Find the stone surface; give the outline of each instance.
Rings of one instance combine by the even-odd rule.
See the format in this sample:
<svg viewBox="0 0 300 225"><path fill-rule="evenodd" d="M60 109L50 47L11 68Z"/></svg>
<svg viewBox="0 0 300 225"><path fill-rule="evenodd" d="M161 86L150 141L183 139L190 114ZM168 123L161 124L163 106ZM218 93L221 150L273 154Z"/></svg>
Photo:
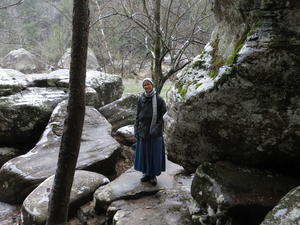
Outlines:
<svg viewBox="0 0 300 225"><path fill-rule="evenodd" d="M20 202L39 184L47 178L55 173L61 138L63 130L63 124L66 114L66 102L62 102L54 110L45 131L36 146L26 154L13 159L4 164L0 171L0 201L7 202ZM87 106L81 142L81 149L79 154L76 168L88 170L97 172L109 177L113 177L115 173L115 165L119 152L120 145L111 137L111 126L103 116L94 108Z"/></svg>
<svg viewBox="0 0 300 225"><path fill-rule="evenodd" d="M25 49L23 48L19 48L21 49L14 50L10 52L3 58L2 63L3 68L15 69L21 72L27 73L31 73L36 72L41 69L42 69L42 65L41 64L34 55Z"/></svg>
<svg viewBox="0 0 300 225"><path fill-rule="evenodd" d="M136 108L138 97L138 95L134 94L128 94L130 95L126 95L119 99L115 101L100 108L99 109L99 110L104 117L112 124L113 128L113 130L115 130L121 127L134 124L136 116Z"/></svg>
<svg viewBox="0 0 300 225"><path fill-rule="evenodd" d="M91 70L86 72L86 86L89 90L93 89L97 92L98 98L95 106L97 108L110 103L121 97L124 89L121 77L117 75L109 74ZM52 72L48 74L32 74L27 77L30 81L29 86L40 87L51 87L68 88L69 84L69 69L61 69ZM87 97L91 97L92 91L87 92ZM92 98L97 98L96 96L92 95Z"/></svg>
<svg viewBox="0 0 300 225"><path fill-rule="evenodd" d="M1 168L3 164L13 158L17 157L17 156L22 154L20 150L15 148L7 147L0 147L0 168Z"/></svg>
<svg viewBox="0 0 300 225"><path fill-rule="evenodd" d="M123 127L122 127L118 129L115 133L115 137L118 142L125 145L130 146L132 146L136 141L136 139L134 135L134 125L128 125Z"/></svg>
<svg viewBox="0 0 300 225"><path fill-rule="evenodd" d="M89 47L87 54L87 69L94 70L100 69L98 68L100 67L99 65L95 54ZM68 69L70 68L71 56L71 50L72 49L68 48L60 60L59 59L58 66L59 68Z"/></svg>
<svg viewBox="0 0 300 225"><path fill-rule="evenodd" d="M141 173L136 171L132 168L127 171L119 177L113 181L108 184L97 189L94 194L95 210L99 212L105 212L110 204L114 201L121 199L135 199L145 195L151 195L163 189L173 188L176 183L174 179L174 175L182 171L182 167L168 161L167 166L166 172L163 172L157 179L158 182L156 186L152 186L151 184L147 183L141 183L140 179L142 175Z"/></svg>
<svg viewBox="0 0 300 225"><path fill-rule="evenodd" d="M19 146L23 147L27 146L31 146L36 143L43 132L47 124L53 109L54 109L57 104L67 97L65 92L56 88L40 88L30 87L18 93L4 97L0 97L0 146Z"/></svg>
<svg viewBox="0 0 300 225"><path fill-rule="evenodd" d="M199 212L193 213L195 221L199 223L201 221L207 224L220 224L224 225L230 223L240 225L250 225L259 224L270 209L276 205L280 198L293 188L299 185L298 179L272 173L244 167L239 167L233 164L226 162L219 162L215 164L203 163L197 170L191 188L191 193L193 197L197 202L199 206Z"/></svg>
<svg viewBox="0 0 300 225"><path fill-rule="evenodd" d="M161 190L156 194L152 196L145 197L135 200L120 200L112 203L108 210L109 219L112 221L112 224L119 225L142 225L140 224L147 225L191 225L192 221L188 209L191 199L190 194L186 192L178 190L166 189L168 190Z"/></svg>
<svg viewBox="0 0 300 225"><path fill-rule="evenodd" d="M248 1L244 0L220 1L214 0L212 4L214 13L218 24L213 33L209 44L205 47L205 51L198 57L178 76L176 84L169 95L169 108L166 117L166 145L169 159L179 163L192 173L204 161L214 162L220 160L227 160L238 164L268 168L272 170L297 174L300 168L300 131L300 77L300 51L299 30L300 4L297 0L289 1L262 0Z"/></svg>
<svg viewBox="0 0 300 225"><path fill-rule="evenodd" d="M54 175L47 179L28 195L26 199L24 200L22 208L22 217L25 225L41 225L45 224L47 216L48 211L49 197L50 192L53 185ZM100 186L105 184L109 182L108 178L100 174L92 172L80 170L75 171L74 179L70 195L70 203L69 214L74 215L75 210L86 203L92 200L93 192Z"/></svg>
<svg viewBox="0 0 300 225"><path fill-rule="evenodd" d="M124 89L124 88L121 76L112 74L109 74L97 71L92 71L92 70L87 72L86 79L86 85L96 90L100 103L99 107L103 106L112 102L118 99L122 96Z"/></svg>
<svg viewBox="0 0 300 225"><path fill-rule="evenodd" d="M27 79L26 75L18 71L10 69L0 69L0 97L2 96L6 96L14 94L24 89L28 83L28 79Z"/></svg>
<svg viewBox="0 0 300 225"><path fill-rule="evenodd" d="M21 218L19 214L20 208L20 206L17 206L8 204L1 202L0 203L0 225L12 225L21 224Z"/></svg>
<svg viewBox="0 0 300 225"><path fill-rule="evenodd" d="M299 225L300 223L300 186L298 187L297 187L292 190L281 199L278 203L267 215L261 225Z"/></svg>

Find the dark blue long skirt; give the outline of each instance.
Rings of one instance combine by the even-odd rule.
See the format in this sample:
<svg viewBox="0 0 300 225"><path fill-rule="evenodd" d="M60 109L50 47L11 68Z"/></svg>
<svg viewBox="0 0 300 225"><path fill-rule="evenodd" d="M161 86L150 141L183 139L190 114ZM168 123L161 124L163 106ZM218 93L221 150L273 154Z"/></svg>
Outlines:
<svg viewBox="0 0 300 225"><path fill-rule="evenodd" d="M146 139L138 138L136 145L136 149L134 165L134 169L143 173L147 175L153 176L153 175L157 176L161 174L162 171L165 171L166 166L165 151L164 140L162 136L154 138L148 139Z"/></svg>

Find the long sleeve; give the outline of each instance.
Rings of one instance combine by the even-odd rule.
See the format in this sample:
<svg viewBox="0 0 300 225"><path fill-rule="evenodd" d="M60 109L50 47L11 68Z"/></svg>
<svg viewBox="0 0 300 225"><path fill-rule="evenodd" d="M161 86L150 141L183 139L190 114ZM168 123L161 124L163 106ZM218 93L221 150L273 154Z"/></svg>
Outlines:
<svg viewBox="0 0 300 225"><path fill-rule="evenodd" d="M134 127L134 133L135 137L138 137L138 130L139 118L139 114L141 109L140 102L140 97L137 102L137 109L135 122Z"/></svg>

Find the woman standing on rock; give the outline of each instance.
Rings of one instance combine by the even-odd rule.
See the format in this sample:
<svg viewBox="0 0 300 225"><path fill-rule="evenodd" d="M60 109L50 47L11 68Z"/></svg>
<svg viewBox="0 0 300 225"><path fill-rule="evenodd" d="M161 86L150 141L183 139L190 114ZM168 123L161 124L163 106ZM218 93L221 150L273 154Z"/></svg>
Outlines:
<svg viewBox="0 0 300 225"><path fill-rule="evenodd" d="M135 170L139 171L143 173L141 180L141 182L145 182L149 181L152 185L156 185L157 181L156 176L160 175L161 171L165 171L166 160L165 159L165 149L163 137L163 129L164 125L163 116L166 112L166 106L165 102L156 92L153 86L153 82L151 78L145 78L142 83L142 85L145 91L138 99L136 120L134 128L136 138L137 138L136 150L134 166Z"/></svg>

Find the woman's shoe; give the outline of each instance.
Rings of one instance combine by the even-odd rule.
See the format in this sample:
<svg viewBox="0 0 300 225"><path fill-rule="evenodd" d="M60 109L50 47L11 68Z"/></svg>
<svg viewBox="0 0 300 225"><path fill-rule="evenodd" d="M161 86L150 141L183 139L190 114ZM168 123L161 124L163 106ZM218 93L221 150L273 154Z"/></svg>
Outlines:
<svg viewBox="0 0 300 225"><path fill-rule="evenodd" d="M144 173L141 179L140 178L141 182L146 182L150 180L150 176L149 176L145 174Z"/></svg>
<svg viewBox="0 0 300 225"><path fill-rule="evenodd" d="M153 186L157 185L157 180L156 176L152 177L151 177L149 181L151 185L152 184Z"/></svg>

